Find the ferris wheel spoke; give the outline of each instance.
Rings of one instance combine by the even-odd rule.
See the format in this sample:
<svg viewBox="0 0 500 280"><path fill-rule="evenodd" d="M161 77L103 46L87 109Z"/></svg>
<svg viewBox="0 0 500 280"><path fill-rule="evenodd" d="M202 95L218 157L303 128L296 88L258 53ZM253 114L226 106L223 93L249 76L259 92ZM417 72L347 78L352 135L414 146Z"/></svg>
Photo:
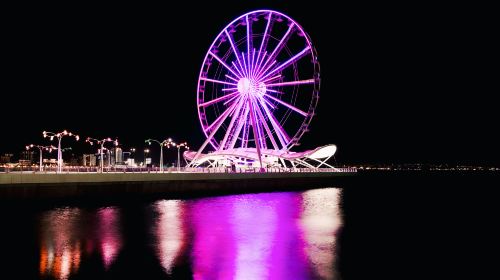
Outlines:
<svg viewBox="0 0 500 280"><path fill-rule="evenodd" d="M220 97L203 103L198 105L200 107L205 107L219 102L229 98L237 95L238 93L236 92L234 93L233 93L226 95Z"/></svg>
<svg viewBox="0 0 500 280"><path fill-rule="evenodd" d="M265 110L264 111L268 117L269 121L270 121L272 126L276 132L278 139L282 145L284 149L290 141L290 138L279 123L271 112L270 112L265 103L261 105L263 106L261 107Z"/></svg>
<svg viewBox="0 0 500 280"><path fill-rule="evenodd" d="M270 64L268 65L266 69L262 69L257 73L256 77L257 77L256 79L260 81L260 76L261 76L265 73L273 66L278 62L276 60L274 61Z"/></svg>
<svg viewBox="0 0 500 280"><path fill-rule="evenodd" d="M221 123L223 123L229 114L233 111L236 106L237 103L234 103L228 107L212 124L205 129L207 132L213 130L211 129L215 126L216 127L215 130L219 130L217 129L219 128Z"/></svg>
<svg viewBox="0 0 500 280"><path fill-rule="evenodd" d="M232 97L228 100L223 103L226 107L228 103L231 103L235 101L235 99L239 98L239 95L237 93L237 92L235 93L238 95L236 95Z"/></svg>
<svg viewBox="0 0 500 280"><path fill-rule="evenodd" d="M241 78L241 76L240 76L236 73L221 59L215 54L213 52L209 51L209 55L210 54L220 63L235 76L239 78Z"/></svg>
<svg viewBox="0 0 500 280"><path fill-rule="evenodd" d="M281 70L284 69L293 63L301 58L306 54L307 54L310 49L310 48L308 45L306 48L288 60L282 64L278 66L268 73L262 77L259 76L258 79L264 79Z"/></svg>
<svg viewBox="0 0 500 280"><path fill-rule="evenodd" d="M262 167L262 163L260 147L261 139L260 141L259 135L257 131L257 126L255 112L253 106L250 101L248 101L250 109L250 118L252 126L255 144L259 161L260 167Z"/></svg>
<svg viewBox="0 0 500 280"><path fill-rule="evenodd" d="M227 36L233 50L235 56L236 56L238 63L240 66L240 68L238 69L234 63L233 61L233 64L237 70L240 70L242 71L239 73L243 72L243 68L239 57L239 53L234 44L232 36L227 32L227 29L225 29L226 36Z"/></svg>
<svg viewBox="0 0 500 280"><path fill-rule="evenodd" d="M228 148L231 149L233 149L244 125L248 117L249 108L247 103L245 101L245 108L243 113L239 119L238 122L236 129L232 137Z"/></svg>
<svg viewBox="0 0 500 280"><path fill-rule="evenodd" d="M279 148L276 142L268 125L263 115L259 106L256 106L256 110L257 114L259 117L266 131L273 146L277 151Z"/></svg>
<svg viewBox="0 0 500 280"><path fill-rule="evenodd" d="M243 129L242 139L241 146L242 148L246 148L247 147L248 139L249 126L248 125L248 116L247 119L244 120ZM249 110L250 110L248 104L246 105L248 109Z"/></svg>
<svg viewBox="0 0 500 280"><path fill-rule="evenodd" d="M224 149L225 146L229 136L231 133L235 122L239 116L241 109L246 100L247 99L240 99L232 117L230 123L228 127L225 135L219 147L219 149Z"/></svg>
<svg viewBox="0 0 500 280"><path fill-rule="evenodd" d="M262 97L261 97L258 99L262 102L260 103L264 102L273 109L277 108L272 103L266 99Z"/></svg>
<svg viewBox="0 0 500 280"><path fill-rule="evenodd" d="M248 76L249 78L252 69L252 65L250 57L251 57L251 51L253 47L252 36L252 30L248 15L246 17L247 35L247 58L248 72Z"/></svg>
<svg viewBox="0 0 500 280"><path fill-rule="evenodd" d="M240 75L240 77L244 77L245 76L243 70L240 70L236 64L233 62L235 61L231 62L234 67L236 70Z"/></svg>
<svg viewBox="0 0 500 280"><path fill-rule="evenodd" d="M279 91L267 88L266 91L267 92L271 92L279 94L284 94L284 92Z"/></svg>
<svg viewBox="0 0 500 280"><path fill-rule="evenodd" d="M237 79L227 74L225 74L226 77L236 82L239 82Z"/></svg>
<svg viewBox="0 0 500 280"><path fill-rule="evenodd" d="M254 66L255 60L254 62L255 56L255 49L253 49L252 56L252 61L251 59L252 63L252 68L250 74L253 79L254 74L254 70L255 64Z"/></svg>
<svg viewBox="0 0 500 280"><path fill-rule="evenodd" d="M293 81L289 82L285 82L269 84L266 84L266 87L285 86L295 85L306 84L312 84L316 81L313 79L309 79L307 80Z"/></svg>
<svg viewBox="0 0 500 280"><path fill-rule="evenodd" d="M255 104L254 107L255 116L257 121L257 132L259 136L261 148L262 148L266 149L267 147L265 133L263 129L262 124L258 117L257 112L257 108L258 104Z"/></svg>
<svg viewBox="0 0 500 280"><path fill-rule="evenodd" d="M223 81L219 80L212 79L208 78L201 77L200 80L202 80L215 83L225 84L235 86L237 86L237 84Z"/></svg>
<svg viewBox="0 0 500 280"><path fill-rule="evenodd" d="M214 145L212 141L213 138L215 134L218 130L229 114L234 108L235 104L231 105L233 106L228 107L224 113L217 118L206 130L205 128L205 132L207 132L211 130L214 125L215 127L208 136L204 143L201 145L194 157L192 161L194 161L197 159L208 143L212 143L212 145Z"/></svg>
<svg viewBox="0 0 500 280"><path fill-rule="evenodd" d="M292 22L289 27L287 31L273 51L269 56L265 63L263 65L264 68L270 61L274 60L279 53L283 46L283 42L284 44L288 39L291 32L295 25Z"/></svg>
<svg viewBox="0 0 500 280"><path fill-rule="evenodd" d="M267 83L269 83L269 82L281 77L283 75L279 74L275 76L265 80L261 81L262 83L266 84L266 88L267 87Z"/></svg>
<svg viewBox="0 0 500 280"><path fill-rule="evenodd" d="M239 89L236 87L234 88L223 88L222 91L235 91Z"/></svg>
<svg viewBox="0 0 500 280"><path fill-rule="evenodd" d="M307 117L308 114L305 112L297 108L292 105L285 102L270 95L266 94L264 94L264 96L269 98L275 101L292 110L304 116L305 117Z"/></svg>
<svg viewBox="0 0 500 280"><path fill-rule="evenodd" d="M268 19L263 37L262 38L261 44L259 50L257 58L257 67L255 67L256 71L258 69L260 63L259 62L260 54L261 54L263 49L266 49L267 45L268 38L267 34L270 26L272 16L272 12L269 12ZM262 57L262 61L265 57L265 56L264 54Z"/></svg>
<svg viewBox="0 0 500 280"><path fill-rule="evenodd" d="M242 53L244 70L243 72L246 74L243 76L248 77L249 75L249 70L248 65L245 59L245 55L246 54Z"/></svg>
<svg viewBox="0 0 500 280"><path fill-rule="evenodd" d="M254 73L254 77L257 77L259 72L261 72L262 68L261 70L261 63L262 63L264 59L267 54L267 52L266 50L262 56L262 58L259 62L259 60L257 60L257 65L256 65Z"/></svg>

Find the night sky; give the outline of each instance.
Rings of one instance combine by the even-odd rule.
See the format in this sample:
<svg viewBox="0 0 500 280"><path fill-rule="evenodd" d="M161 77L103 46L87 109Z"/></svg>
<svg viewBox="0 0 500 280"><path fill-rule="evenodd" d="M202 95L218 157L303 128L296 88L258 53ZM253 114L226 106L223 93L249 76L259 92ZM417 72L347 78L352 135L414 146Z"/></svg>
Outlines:
<svg viewBox="0 0 500 280"><path fill-rule="evenodd" d="M143 148L145 138L163 139L171 137L179 141L187 141L196 149L204 140L196 110L196 87L201 64L210 45L217 35L230 21L251 10L269 8L285 13L302 25L316 47L321 67L321 87L317 113L302 141L301 150L332 143L338 146L337 163L429 163L498 164L500 156L498 125L497 103L492 101L492 94L498 94L498 83L494 83L492 43L498 32L492 32L492 18L483 15L480 7L426 4L359 5L306 1L296 5L279 1L273 4L243 0L238 5L212 2L201 6L190 1L168 7L142 6L29 8L25 7L4 11L8 16L2 34L1 130L0 153L11 152L17 154L28 144L50 144L42 136L42 130L59 131L67 129L84 137L117 137L125 147ZM83 143L74 144L69 139L64 142L83 152L91 149Z"/></svg>

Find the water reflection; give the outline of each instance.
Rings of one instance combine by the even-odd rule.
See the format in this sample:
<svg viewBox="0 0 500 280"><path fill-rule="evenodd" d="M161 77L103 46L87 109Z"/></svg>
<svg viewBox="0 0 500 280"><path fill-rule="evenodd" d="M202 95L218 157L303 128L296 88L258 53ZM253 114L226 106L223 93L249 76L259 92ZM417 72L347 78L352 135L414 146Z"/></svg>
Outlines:
<svg viewBox="0 0 500 280"><path fill-rule="evenodd" d="M180 278L191 276L195 279L336 279L335 260L336 235L343 222L339 207L340 189L326 188L299 192L248 194L190 200L160 200L144 206L144 217L138 216L136 204L131 212L125 207L108 207L95 209L59 208L41 213L38 218L40 238L39 272L42 278L68 279L74 276L88 275L107 274L118 271L126 275L130 269L139 269L137 259L146 259L152 252L155 256L149 268L158 268L158 276ZM126 237L130 246L125 250L123 241ZM122 221L128 221L124 224L129 230L122 230ZM148 251L152 240L155 251ZM149 279L155 278L147 273L143 277ZM178 277L179 270L186 274ZM137 221L147 221L138 226ZM125 256L117 262L119 255Z"/></svg>
<svg viewBox="0 0 500 280"><path fill-rule="evenodd" d="M316 189L307 191L302 194L302 203L301 224L306 242L305 250L312 268L317 276L321 279L334 279L336 275L334 266L335 262L335 255L336 235L342 224L342 219L339 207L340 193L340 189L330 188L324 189Z"/></svg>
<svg viewBox="0 0 500 280"><path fill-rule="evenodd" d="M103 261L105 269L109 269L109 266L112 264L121 248L122 244L121 237L121 233L119 229L119 209L112 207L104 208L98 211L98 222L99 226L98 231L99 242Z"/></svg>
<svg viewBox="0 0 500 280"><path fill-rule="evenodd" d="M304 228L299 221L301 215L302 197L297 193L273 193L269 194L256 194L229 196L220 198L201 199L191 204L191 216L192 228L194 236L192 252L193 270L194 279L310 279L309 270L305 248L308 246L304 239ZM313 205L317 201L312 200L307 205Z"/></svg>
<svg viewBox="0 0 500 280"><path fill-rule="evenodd" d="M156 224L154 232L157 240L156 251L158 257L166 273L170 274L172 269L176 262L176 260L180 255L185 244L184 236L185 232L183 226L184 202L177 200L162 200L155 203L155 209L159 215Z"/></svg>
<svg viewBox="0 0 500 280"><path fill-rule="evenodd" d="M41 244L39 269L42 276L51 275L57 279L68 279L71 272L75 273L79 270L81 256L80 231L76 228L81 215L80 209L76 208L64 208L54 210L43 214L41 218Z"/></svg>
<svg viewBox="0 0 500 280"><path fill-rule="evenodd" d="M108 268L115 258L121 247L121 238L119 228L119 210L115 208L107 208L99 209L95 212L89 212L76 208L71 208L59 208L42 213L40 217L40 248L39 271L42 277L50 276L56 279L68 279L70 275L78 272L83 256L81 255L91 256L94 250L94 244L99 244L100 252L102 256L104 268Z"/></svg>

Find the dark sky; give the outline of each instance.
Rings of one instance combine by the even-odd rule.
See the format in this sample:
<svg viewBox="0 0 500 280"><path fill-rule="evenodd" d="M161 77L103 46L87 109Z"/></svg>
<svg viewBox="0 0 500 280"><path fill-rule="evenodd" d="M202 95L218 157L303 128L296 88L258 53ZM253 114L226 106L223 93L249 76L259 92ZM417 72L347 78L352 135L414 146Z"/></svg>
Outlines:
<svg viewBox="0 0 500 280"><path fill-rule="evenodd" d="M338 145L337 162L342 163L369 162L375 163L408 162L498 164L500 156L498 129L497 103L492 101L492 95L499 93L491 55L493 41L498 32L491 31L492 21L486 14L487 7L423 4L392 4L382 5L340 4L310 1L294 4L277 1L273 4L258 2L232 4L213 2L201 6L190 1L168 7L145 6L16 8L6 12L10 16L3 27L1 101L2 123L0 153L21 151L27 143L46 143L41 135L42 130L57 131L67 129L83 136L102 137L118 137L125 147L142 147L144 139L172 137L180 141L185 139L196 149L204 140L196 111L196 86L201 64L209 46L225 25L242 14L257 8L269 8L283 12L299 22L310 36L317 50L321 68L321 88L317 114L310 125L310 132L303 136L301 150L331 143ZM75 149L86 147L80 142Z"/></svg>

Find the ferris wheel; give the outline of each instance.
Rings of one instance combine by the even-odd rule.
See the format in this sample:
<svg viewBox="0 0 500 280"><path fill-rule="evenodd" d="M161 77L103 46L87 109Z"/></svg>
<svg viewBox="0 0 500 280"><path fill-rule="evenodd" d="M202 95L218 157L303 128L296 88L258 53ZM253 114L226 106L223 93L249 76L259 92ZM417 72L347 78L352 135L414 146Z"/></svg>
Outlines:
<svg viewBox="0 0 500 280"><path fill-rule="evenodd" d="M199 117L203 131L207 138L200 151L209 143L217 151L240 149L257 149L259 153L263 150L286 151L298 144L301 137L306 132L315 112L319 96L320 78L320 70L316 52L309 36L298 23L286 15L279 12L268 10L256 10L243 15L234 20L221 31L210 46L204 60L200 71L197 89L197 105Z"/></svg>

